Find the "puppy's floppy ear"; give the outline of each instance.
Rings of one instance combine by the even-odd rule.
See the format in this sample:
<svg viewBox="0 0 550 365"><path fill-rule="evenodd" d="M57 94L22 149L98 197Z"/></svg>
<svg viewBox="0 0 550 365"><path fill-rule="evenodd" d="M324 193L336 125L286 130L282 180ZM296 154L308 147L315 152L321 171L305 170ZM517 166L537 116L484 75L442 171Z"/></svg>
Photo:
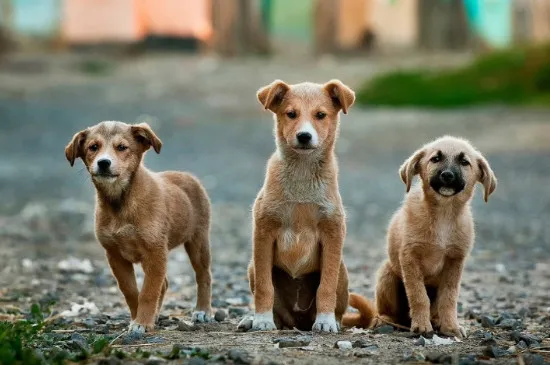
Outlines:
<svg viewBox="0 0 550 365"><path fill-rule="evenodd" d="M66 147L65 150L65 155L71 166L73 166L76 159L79 158L83 158L85 154L84 151L84 145L88 132L86 129L75 134L72 139Z"/></svg>
<svg viewBox="0 0 550 365"><path fill-rule="evenodd" d="M352 106L355 100L355 93L350 88L345 85L339 80L333 79L323 86L328 93L332 100L334 105L342 110L343 114L347 114L348 109Z"/></svg>
<svg viewBox="0 0 550 365"><path fill-rule="evenodd" d="M148 150L152 146L156 153L160 153L162 145L161 141L152 130L150 126L146 123L141 123L131 126L131 131L134 137L138 142L144 146L144 151Z"/></svg>
<svg viewBox="0 0 550 365"><path fill-rule="evenodd" d="M425 154L425 150L423 149L418 150L405 161L399 169L399 173L402 180L406 185L406 192L408 193L410 190L412 182L414 176L420 172L418 164L421 159Z"/></svg>
<svg viewBox="0 0 550 365"><path fill-rule="evenodd" d="M489 197L495 190L497 186L497 179L489 164L485 158L481 154L478 158L479 171L480 169L478 181L484 186L484 190L483 197L484 201L487 202Z"/></svg>
<svg viewBox="0 0 550 365"><path fill-rule="evenodd" d="M259 89L257 93L257 97L259 101L264 107L267 111L268 109L275 113L277 108L281 103L285 95L290 88L286 83L280 80L276 80L270 84Z"/></svg>

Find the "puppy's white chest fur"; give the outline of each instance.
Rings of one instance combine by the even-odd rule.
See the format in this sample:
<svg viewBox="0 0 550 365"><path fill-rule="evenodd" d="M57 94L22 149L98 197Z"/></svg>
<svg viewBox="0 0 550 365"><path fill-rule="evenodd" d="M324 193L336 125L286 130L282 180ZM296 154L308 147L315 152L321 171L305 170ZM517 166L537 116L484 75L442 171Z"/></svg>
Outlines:
<svg viewBox="0 0 550 365"><path fill-rule="evenodd" d="M275 262L286 270L292 277L297 277L304 273L309 272L318 265L319 259L319 239L318 224L321 216L320 207L312 204L299 204L289 203L285 205L284 213L281 217L281 227L277 234L276 245Z"/></svg>
<svg viewBox="0 0 550 365"><path fill-rule="evenodd" d="M435 244L440 247L443 248L447 247L452 240L455 230L456 224L453 220L446 217L443 217L435 222L434 231L434 236Z"/></svg>

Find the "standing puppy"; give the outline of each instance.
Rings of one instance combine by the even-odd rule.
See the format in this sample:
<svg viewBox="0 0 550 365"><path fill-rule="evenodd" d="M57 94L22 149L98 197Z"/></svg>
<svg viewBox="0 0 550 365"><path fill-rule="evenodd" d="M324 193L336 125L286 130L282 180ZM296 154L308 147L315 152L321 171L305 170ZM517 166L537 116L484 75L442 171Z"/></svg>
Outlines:
<svg viewBox="0 0 550 365"><path fill-rule="evenodd" d="M134 125L117 122L104 122L75 134L65 150L66 157L72 166L77 158L81 158L90 174L96 189L95 229L97 238L106 251L108 262L129 307L132 321L129 330L141 332L153 329L168 286L167 273L168 251L183 243L196 275L197 289L197 305L192 319L197 322L209 321L211 313L211 283L209 233L210 219L210 202L204 189L196 178L187 173L170 171L159 173L150 172L142 163L143 154L151 147L159 154L162 143L146 123ZM141 262L145 277L142 289L138 291L133 266Z"/></svg>
<svg viewBox="0 0 550 365"><path fill-rule="evenodd" d="M466 331L457 322L457 302L464 263L474 244L474 227L470 204L477 181L484 185L484 200L487 201L489 196L496 188L497 180L486 159L465 140L447 136L433 141L415 152L400 168L400 174L408 193L402 206L394 215L389 226L388 237L389 260L384 263L378 274L376 293L376 308L380 316L379 323L388 321L410 326L413 332L427 333L433 331L432 323L445 335L464 337ZM413 177L418 174L422 183L411 186Z"/></svg>
<svg viewBox="0 0 550 365"><path fill-rule="evenodd" d="M302 330L337 332L348 303L348 284L347 271L342 259L342 250L346 231L344 210L338 188L338 171L334 148L338 132L339 112L347 113L354 101L354 92L336 79L323 85L311 83L290 85L278 80L257 92L258 101L275 115L275 135L277 150L268 161L265 182L256 199L253 209L253 257L248 269L249 281L255 304L255 315L252 321L245 319L240 324L241 328L257 330L271 330L296 327Z"/></svg>

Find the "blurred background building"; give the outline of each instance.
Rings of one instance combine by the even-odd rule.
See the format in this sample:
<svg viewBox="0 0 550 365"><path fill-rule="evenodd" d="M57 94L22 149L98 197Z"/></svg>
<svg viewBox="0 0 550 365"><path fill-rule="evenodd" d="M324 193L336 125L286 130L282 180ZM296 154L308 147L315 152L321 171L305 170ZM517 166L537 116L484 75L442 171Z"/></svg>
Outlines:
<svg viewBox="0 0 550 365"><path fill-rule="evenodd" d="M312 53L341 53L375 49L382 50L425 48L436 49L502 48L515 44L539 42L550 38L550 1L546 0L0 0L0 22L4 47L9 38L14 46L23 47L37 42L56 48L110 44L121 45L141 44L201 51L212 51L227 55L289 51Z"/></svg>

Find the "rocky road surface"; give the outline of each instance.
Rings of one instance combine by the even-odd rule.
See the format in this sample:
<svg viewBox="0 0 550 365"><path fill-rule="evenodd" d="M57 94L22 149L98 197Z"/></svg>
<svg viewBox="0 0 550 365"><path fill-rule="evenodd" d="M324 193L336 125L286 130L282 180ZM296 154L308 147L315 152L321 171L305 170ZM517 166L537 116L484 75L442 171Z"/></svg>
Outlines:
<svg viewBox="0 0 550 365"><path fill-rule="evenodd" d="M62 150L76 131L102 120L148 120L165 144L160 155L149 153L145 162L152 170L181 169L193 172L202 180L211 197L213 208L212 242L214 283L213 298L219 322L194 326L188 323L195 298L194 276L184 250L178 248L170 255L169 270L170 286L157 331L137 340L120 336L112 347L129 355L93 356L89 362L106 364L133 363L335 364L389 364L402 362L464 364L542 364L550 358L550 110L491 107L442 111L353 107L341 120L341 133L337 148L340 165L340 188L348 214L348 234L344 252L350 275L350 289L372 298L375 272L385 254L385 233L388 220L404 196L404 187L396 172L401 163L415 149L430 139L446 134L465 136L486 155L499 180L498 189L486 205L477 191L473 204L477 231L476 246L466 266L460 297L459 320L468 329L469 337L461 342L442 338L425 339L388 327L374 332L345 329L340 334L324 335L291 331L267 333L236 333L238 319L253 309L246 279L246 266L250 256L250 207L263 179L265 163L274 148L271 117L255 101L255 89L277 78L292 82L307 80L323 82L336 77L353 86L383 69L431 64L442 66L463 62L461 57L415 57L396 59L324 59L307 61L251 59L222 62L217 59L174 55L159 55L131 59L58 56L20 56L0 61L0 317L10 319L26 313L33 302L55 302L49 345L70 351L88 346L89 336L105 336L110 340L121 334L129 322L128 313L93 234L93 188L80 163L70 169ZM101 66L98 71L91 71L89 58Z"/></svg>

